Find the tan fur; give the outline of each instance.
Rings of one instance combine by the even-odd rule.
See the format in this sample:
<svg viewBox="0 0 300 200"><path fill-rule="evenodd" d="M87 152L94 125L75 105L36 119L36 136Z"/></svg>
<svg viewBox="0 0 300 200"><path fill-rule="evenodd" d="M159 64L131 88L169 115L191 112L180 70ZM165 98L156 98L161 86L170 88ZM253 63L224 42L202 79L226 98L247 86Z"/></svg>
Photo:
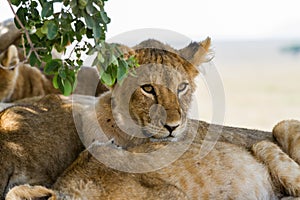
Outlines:
<svg viewBox="0 0 300 200"><path fill-rule="evenodd" d="M254 155L262 161L267 165L271 174L273 178L274 184L281 186L286 190L286 193L295 196L300 196L300 169L299 165L286 154L275 144L267 141L263 141L254 145L253 148Z"/></svg>
<svg viewBox="0 0 300 200"><path fill-rule="evenodd" d="M58 199L131 199L135 200L144 199L263 199L278 199L284 191L291 195L298 195L298 182L285 177L288 174L298 176L299 170L296 164L274 144L269 142L261 142L254 145L253 151L257 159L245 148L248 144L239 136L235 139L234 133L246 133L249 137L245 140L255 143L263 138L271 140L270 135L266 133L243 129L224 128L224 134L211 151L203 158L200 153L203 142L203 134L207 132L208 124L186 119L186 113L191 99L191 95L195 88L194 79L198 72L195 66L201 63L191 63L191 61L202 61L205 56L197 51L195 55L200 55L201 59L191 59L187 61L174 53L155 49L149 48L145 49L136 49L135 52L141 65L149 67L141 73L137 72L137 80L128 78L127 89L115 87L112 92L105 93L99 100L96 106L97 113L97 120L107 137L114 142L100 143L96 140L103 141L97 133L97 125L91 122L93 116L89 111L88 115L82 119L84 132L83 141L87 144L91 144L88 151L84 151L70 167L63 173L52 187L53 191ZM137 173L122 172L108 167L100 162L90 154L101 155L120 167L130 166L131 162L125 164L122 159L116 159L120 156L125 156L128 151L134 153L127 159L134 160L134 155L138 153L147 153L191 139L196 131L196 138L182 156L174 162L153 172ZM122 114L129 107L129 117L141 127L136 134L140 136L144 134L151 135L151 138L136 138L123 132L117 125L127 124L128 116ZM174 156L170 154L162 154L155 160L147 160L137 163L141 168L152 166ZM161 119L150 111L156 103L165 108L165 113L156 106L153 110L161 116L167 114L165 119ZM181 96L177 89L184 82L190 83L188 88ZM135 86L127 108L124 98L132 86ZM205 40L200 50L203 54L203 47L208 50L209 40ZM164 125L175 126L177 127L172 131ZM172 73L170 68L176 69L180 73ZM212 126L212 130L217 129L219 126ZM149 78L152 82L147 82L145 88L145 82ZM285 166L292 170L290 174ZM162 70L165 65L166 71ZM239 141L242 145L238 146ZM158 84L158 82L167 84Z"/></svg>
<svg viewBox="0 0 300 200"><path fill-rule="evenodd" d="M299 139L300 137L300 122L295 120L287 120L281 122L274 127L273 132L274 137L275 137L282 149L282 151L276 144L266 141L260 142L253 146L253 151L255 155L267 165L277 185L282 185L284 190L289 194L296 196L300 196L300 168L299 163L300 159L299 155L300 143Z"/></svg>
<svg viewBox="0 0 300 200"><path fill-rule="evenodd" d="M0 69L0 101L5 102L12 102L21 99L29 97L37 96L41 96L52 93L58 93L58 90L55 90L52 85L52 82L45 77L38 69L27 64L19 63L16 46L11 45L7 51L3 53L1 61L2 66Z"/></svg>
<svg viewBox="0 0 300 200"><path fill-rule="evenodd" d="M1 54L0 57L1 62L0 64L5 67L8 67L13 66L19 63L18 51L16 47L17 46L12 45L8 47L7 51Z"/></svg>
<svg viewBox="0 0 300 200"><path fill-rule="evenodd" d="M100 199L195 199L277 199L272 189L268 173L262 164L259 164L251 155L243 149L236 146L224 143L218 143L213 151L202 160L199 156L200 144L193 144L185 154L179 159L170 165L154 172L138 174L121 172L107 167L98 161L90 154L86 151L80 155L76 162L59 178L53 187L55 190L66 197L77 199L95 199L96 195ZM159 143L148 143L128 150L130 151L137 152L145 152L152 151L167 144ZM89 192L73 193L75 189L79 190L77 185L82 181L92 181ZM108 148L105 155L110 156L109 152L112 148ZM102 147L98 145L99 150L102 154ZM119 154L123 154L122 149ZM142 163L148 165L151 163Z"/></svg>
<svg viewBox="0 0 300 200"><path fill-rule="evenodd" d="M273 130L273 134L276 139L284 151L294 160L299 164L300 164L300 150L299 152L300 146L300 125L299 121L295 120L287 120L279 123L275 126Z"/></svg>
<svg viewBox="0 0 300 200"><path fill-rule="evenodd" d="M11 190L10 189L9 195L6 196L6 200L18 200L31 199L32 196L35 195L35 198L49 197L48 200L56 200L55 193L52 191L44 187L40 186L34 186L32 187L28 185L21 185L23 186L16 187Z"/></svg>
<svg viewBox="0 0 300 200"><path fill-rule="evenodd" d="M56 179L74 160L83 148L74 124L71 104L63 104L61 100L55 96L47 96L34 105L18 105L10 107L0 112L0 161L1 165L0 176L0 199L3 199L6 192L14 186L27 183L30 184L38 184L46 186L50 186Z"/></svg>

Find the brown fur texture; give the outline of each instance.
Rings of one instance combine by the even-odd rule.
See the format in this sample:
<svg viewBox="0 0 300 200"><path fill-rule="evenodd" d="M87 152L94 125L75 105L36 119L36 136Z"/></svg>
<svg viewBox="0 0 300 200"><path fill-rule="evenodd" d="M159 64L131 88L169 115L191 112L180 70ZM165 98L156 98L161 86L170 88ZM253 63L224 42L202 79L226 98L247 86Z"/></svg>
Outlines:
<svg viewBox="0 0 300 200"><path fill-rule="evenodd" d="M0 112L0 161L1 165L0 176L0 199L3 199L5 195L13 186L27 183L47 186L51 186L56 179L73 161L83 149L83 147L75 129L72 113L72 104L63 104L59 97L54 96L47 96L34 105L16 105L8 108Z"/></svg>
<svg viewBox="0 0 300 200"><path fill-rule="evenodd" d="M90 144L89 149L80 154L76 161L63 173L52 187L54 195L50 198L65 199L154 199L274 199L279 199L285 191L288 195L298 195L298 182L299 166L285 154L272 142L272 134L250 130L225 127L219 141L202 140L210 127L212 131L218 130L219 126L215 125L211 127L205 123L186 119L186 112L191 99L191 95L195 88L194 78L197 74L196 63L188 62L172 52L149 48L135 50L140 64L147 66L145 72L137 75L137 79L123 84L129 86L127 89L115 87L112 91L101 96L96 107L97 121L110 141L103 142L103 138L96 134L98 126L91 122L93 115L82 118L83 140L86 144ZM163 162L173 156L177 149L167 154L162 154L154 160L149 158L137 163L133 162L138 153L150 153L171 145L183 144L194 137L193 133L197 133L194 141L178 159L166 166L151 172L132 173L115 170L98 161L93 155L101 155L112 162L116 166L128 169L133 163L142 168L154 166ZM282 131L280 127L274 129L274 136L279 131L283 139L276 138L278 142L283 141L282 146L288 146L286 152L290 151L294 145L284 145L293 143L292 138L300 122L296 122L294 126L289 126ZM144 133L151 138L137 138L132 135L127 135L120 127L122 123L129 126L128 117L141 127L136 134L141 137ZM9 197L17 193L22 195L22 192L32 191L31 186L19 186L7 193ZM203 157L200 153L205 142L212 143L213 149L209 150L207 155ZM202 44L201 52L207 52L211 40L207 39ZM134 85L135 87L126 108L126 95ZM169 74L170 68L177 69L180 73ZM255 144L252 149L254 156L246 149ZM205 56L201 55L201 59L189 59L193 61L202 61ZM151 113L151 109L158 113L161 118ZM183 87L180 83L188 83L188 87ZM158 104L164 108L163 112L159 106L152 107ZM130 111L128 116L125 111L127 107ZM257 142L262 139L269 139L269 141ZM167 70L162 70L164 64ZM144 82L149 79L154 82ZM128 152L133 153L127 157ZM121 155L125 159L119 159ZM123 160L129 159L129 163ZM47 188L45 194L49 194ZM244 138L243 134L249 137ZM184 91L183 95L179 94Z"/></svg>
<svg viewBox="0 0 300 200"><path fill-rule="evenodd" d="M44 76L38 69L27 64L19 63L19 59L17 53L17 48L13 45L8 48L6 52L3 53L0 60L2 66L0 69L0 101L5 102L12 102L21 99L36 96L43 96L47 94L54 93L58 93L58 90L54 89L51 81Z"/></svg>

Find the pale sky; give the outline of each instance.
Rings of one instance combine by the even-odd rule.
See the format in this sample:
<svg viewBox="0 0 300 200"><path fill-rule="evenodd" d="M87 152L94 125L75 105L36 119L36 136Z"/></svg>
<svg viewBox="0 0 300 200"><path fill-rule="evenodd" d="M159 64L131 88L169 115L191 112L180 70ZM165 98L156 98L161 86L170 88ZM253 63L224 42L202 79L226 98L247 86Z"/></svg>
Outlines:
<svg viewBox="0 0 300 200"><path fill-rule="evenodd" d="M210 36L215 39L219 40L226 39L262 39L285 38L296 38L300 39L300 16L299 12L300 4L300 0L246 0L208 0L204 1L200 0L187 0L183 1L175 0L110 0L106 2L106 10L113 21L108 26L108 38L119 34L126 31L143 28L160 28L167 29L181 33L192 39L197 40ZM6 0L1 0L0 7L1 7L0 18L1 21L13 16L7 4Z"/></svg>
<svg viewBox="0 0 300 200"><path fill-rule="evenodd" d="M169 29L183 34L196 40L199 40L199 36L202 38L209 36L216 39L260 39L269 38L296 37L300 38L300 16L299 12L300 4L299 0L240 0L186 0L182 1L176 0L109 0L106 5L106 9L109 15L112 19L109 29L108 35L118 34L126 31L138 28L160 28Z"/></svg>

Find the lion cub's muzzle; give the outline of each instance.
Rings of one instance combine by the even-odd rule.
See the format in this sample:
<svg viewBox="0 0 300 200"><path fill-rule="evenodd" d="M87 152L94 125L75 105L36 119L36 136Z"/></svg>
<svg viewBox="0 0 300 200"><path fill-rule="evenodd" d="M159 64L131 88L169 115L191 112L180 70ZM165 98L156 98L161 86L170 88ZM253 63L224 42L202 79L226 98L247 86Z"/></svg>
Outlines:
<svg viewBox="0 0 300 200"><path fill-rule="evenodd" d="M155 104L151 106L149 114L150 118L150 123L146 124L145 128L144 129L149 136L155 138L159 139L164 138L175 138L179 137L182 133L185 127L184 123L185 125L186 120L183 119L182 112L179 108L171 109L166 109L162 106L159 104Z"/></svg>

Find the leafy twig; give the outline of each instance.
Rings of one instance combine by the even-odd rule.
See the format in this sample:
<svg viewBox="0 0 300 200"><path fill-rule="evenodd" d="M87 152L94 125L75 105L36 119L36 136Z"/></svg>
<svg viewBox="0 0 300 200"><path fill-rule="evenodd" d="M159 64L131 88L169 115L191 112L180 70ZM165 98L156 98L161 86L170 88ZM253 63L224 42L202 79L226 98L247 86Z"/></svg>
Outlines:
<svg viewBox="0 0 300 200"><path fill-rule="evenodd" d="M24 32L31 49L30 50L30 51L26 58L28 59L30 56L33 51L37 59L41 62L42 62L38 54L35 49L28 32L27 30L21 21L16 13L13 8L10 0L7 0L8 4L9 4L10 8L15 16L16 19L18 23Z"/></svg>

